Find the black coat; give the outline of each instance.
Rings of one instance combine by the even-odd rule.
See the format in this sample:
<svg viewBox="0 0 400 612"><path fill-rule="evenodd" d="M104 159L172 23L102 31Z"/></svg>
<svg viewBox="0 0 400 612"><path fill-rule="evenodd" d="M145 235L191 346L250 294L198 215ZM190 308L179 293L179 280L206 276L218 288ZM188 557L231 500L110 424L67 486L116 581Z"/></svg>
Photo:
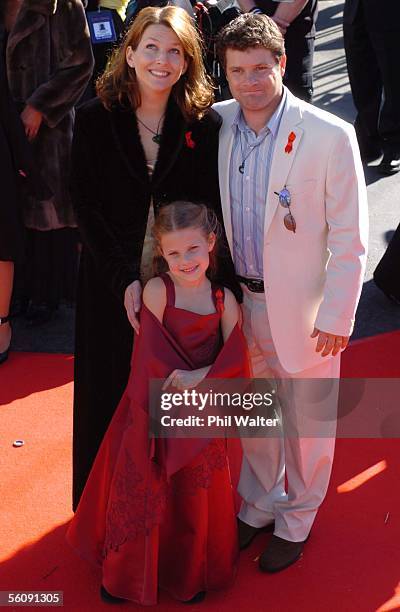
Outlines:
<svg viewBox="0 0 400 612"><path fill-rule="evenodd" d="M318 11L318 0L309 0L297 17L293 21L288 29L286 37L290 33L294 33L290 35L299 38L300 41L303 38L315 37L316 31L315 27ZM273 15L279 6L278 2L274 0L258 0L257 4L263 11L263 12L269 16Z"/></svg>
<svg viewBox="0 0 400 612"><path fill-rule="evenodd" d="M99 445L126 385L128 378L133 336L123 303L125 288L139 277L140 261L151 199L153 200L156 214L160 206L175 200L186 200L205 203L214 209L221 218L217 170L218 135L221 119L212 110L200 121L187 124L175 103L170 101L166 113L157 163L151 180L148 175L145 158L134 112L118 107L109 113L96 98L78 110L72 153L72 189L74 206L84 246L81 261L77 305L75 373L74 424L74 508L78 502ZM227 253L222 263L225 284L235 289L233 266Z"/></svg>
<svg viewBox="0 0 400 612"><path fill-rule="evenodd" d="M343 20L344 24L352 24L356 22L357 14L360 9L362 10L362 21L366 24L368 30L384 32L387 31L394 31L398 34L400 18L400 3L396 0L387 0L383 3L376 0L345 0L345 4L343 10Z"/></svg>

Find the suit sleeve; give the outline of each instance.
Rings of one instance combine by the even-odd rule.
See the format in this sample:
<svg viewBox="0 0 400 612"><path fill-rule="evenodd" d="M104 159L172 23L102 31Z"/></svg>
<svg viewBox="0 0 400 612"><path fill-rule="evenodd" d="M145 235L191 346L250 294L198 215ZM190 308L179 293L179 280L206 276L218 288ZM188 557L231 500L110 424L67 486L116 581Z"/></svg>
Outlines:
<svg viewBox="0 0 400 612"><path fill-rule="evenodd" d="M78 112L75 126L72 153L71 190L73 199L73 205L83 242L90 252L97 265L99 273L116 296L123 302L126 287L132 282L139 279L139 275L127 258L120 242L107 221L103 213L105 203L101 194L99 170L96 166L94 155L95 147L92 143L91 133L82 115ZM95 130L100 129L95 124Z"/></svg>
<svg viewBox="0 0 400 612"><path fill-rule="evenodd" d="M45 122L50 128L54 128L75 105L83 93L92 73L94 63L89 33L84 10L81 0L71 0L63 3L52 18L51 27L58 31L52 35L57 57L55 68L48 81L40 85L28 99L26 103L42 113Z"/></svg>
<svg viewBox="0 0 400 612"><path fill-rule="evenodd" d="M355 314L362 287L366 263L368 235L368 217L367 194L363 170L354 129L350 126L337 129L338 135L332 144L328 160L326 183L326 218L328 226L328 236L327 245L330 255L326 272L326 281L323 298L314 326L322 331L338 335L348 336L353 332Z"/></svg>

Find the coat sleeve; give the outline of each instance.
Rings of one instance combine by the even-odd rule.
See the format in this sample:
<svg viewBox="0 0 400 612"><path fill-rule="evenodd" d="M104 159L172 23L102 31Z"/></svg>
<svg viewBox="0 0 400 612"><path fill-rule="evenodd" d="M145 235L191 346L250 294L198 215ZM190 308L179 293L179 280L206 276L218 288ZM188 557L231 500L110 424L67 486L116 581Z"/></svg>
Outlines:
<svg viewBox="0 0 400 612"><path fill-rule="evenodd" d="M106 283L121 302L123 302L126 287L132 282L139 279L139 275L127 258L117 237L106 220L103 213L103 199L99 189L100 178L93 157L94 146L90 130L80 112L77 112L72 149L71 170L71 190L74 209L84 245L88 248L99 270L99 275Z"/></svg>
<svg viewBox="0 0 400 612"><path fill-rule="evenodd" d="M38 87L26 102L41 113L47 125L52 128L56 126L78 101L84 91L92 73L94 63L89 32L83 7L81 0L67 0L60 4L55 14L51 19L52 39L52 45L58 57L55 63L55 68L49 80Z"/></svg>
<svg viewBox="0 0 400 612"><path fill-rule="evenodd" d="M338 130L338 135L333 142L329 156L326 183L326 218L328 226L328 238L327 245L330 255L326 272L326 280L323 297L314 326L322 331L338 335L349 336L353 331L355 314L362 287L366 263L368 235L368 217L367 194L363 170L354 129L350 125Z"/></svg>
<svg viewBox="0 0 400 612"><path fill-rule="evenodd" d="M223 121L216 111L211 110L203 123L201 131L196 142L199 146L197 153L198 157L196 161L197 170L195 188L197 199L213 209L220 223L222 234L218 240L217 251L217 271L215 279L217 283L228 287L234 294L238 302L242 301L242 291L239 283L237 282L234 267L224 229L219 186L218 165L219 131Z"/></svg>

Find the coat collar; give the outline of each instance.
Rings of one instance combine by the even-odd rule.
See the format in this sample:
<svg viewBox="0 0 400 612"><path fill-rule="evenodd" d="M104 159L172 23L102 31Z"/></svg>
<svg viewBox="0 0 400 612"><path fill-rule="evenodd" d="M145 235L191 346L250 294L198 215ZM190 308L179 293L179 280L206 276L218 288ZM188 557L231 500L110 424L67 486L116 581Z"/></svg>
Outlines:
<svg viewBox="0 0 400 612"><path fill-rule="evenodd" d="M25 0L22 7L30 10L36 12L40 13L44 15L51 15L56 13L58 0Z"/></svg>
<svg viewBox="0 0 400 612"><path fill-rule="evenodd" d="M7 46L7 55L10 56L20 41L27 37L35 31L39 29L44 25L46 18L51 17L57 10L57 0L25 0L22 5L13 29L10 34Z"/></svg>
<svg viewBox="0 0 400 612"><path fill-rule="evenodd" d="M145 156L139 133L138 125L134 111L118 106L110 113L111 128L116 146L131 176L145 184L151 185L147 169ZM156 188L168 173L175 162L184 144L187 124L179 108L171 96L167 107L161 139L158 156L151 182L152 189Z"/></svg>

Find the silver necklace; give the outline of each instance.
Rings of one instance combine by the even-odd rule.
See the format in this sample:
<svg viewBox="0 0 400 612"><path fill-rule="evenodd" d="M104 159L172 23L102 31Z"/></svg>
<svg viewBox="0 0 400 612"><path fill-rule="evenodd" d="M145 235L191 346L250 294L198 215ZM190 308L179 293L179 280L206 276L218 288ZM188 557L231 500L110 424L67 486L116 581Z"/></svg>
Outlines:
<svg viewBox="0 0 400 612"><path fill-rule="evenodd" d="M152 141L157 144L159 145L161 141L160 125L163 118L164 118L165 114L163 114L160 118L157 126L157 130L155 131L144 123L136 114L137 121L145 128L150 132L153 134Z"/></svg>
<svg viewBox="0 0 400 612"><path fill-rule="evenodd" d="M268 133L267 131L266 133L260 141L252 145L249 145L246 136L246 144L248 148L249 146L249 151L244 156L243 153L242 134L241 130L239 134L240 140L240 145L242 157L242 161L238 168L239 172L244 175L245 166L245 162L254 150L257 147L262 143Z"/></svg>

